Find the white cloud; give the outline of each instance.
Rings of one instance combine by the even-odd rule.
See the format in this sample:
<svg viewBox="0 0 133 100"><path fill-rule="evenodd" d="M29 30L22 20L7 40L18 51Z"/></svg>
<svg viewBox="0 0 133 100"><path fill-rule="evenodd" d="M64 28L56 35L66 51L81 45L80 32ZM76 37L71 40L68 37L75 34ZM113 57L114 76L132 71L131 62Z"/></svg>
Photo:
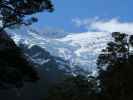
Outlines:
<svg viewBox="0 0 133 100"><path fill-rule="evenodd" d="M76 25L75 26L79 27L83 24L83 20L82 22L79 18L75 18L71 20L73 21L72 22Z"/></svg>
<svg viewBox="0 0 133 100"><path fill-rule="evenodd" d="M99 19L98 17L93 17L95 18L91 18L82 20L80 18L76 18L72 19L72 21L75 25L75 26L79 27L86 26L84 27L88 28L89 24Z"/></svg>
<svg viewBox="0 0 133 100"><path fill-rule="evenodd" d="M99 19L97 16L96 18L90 19L86 19L82 20L77 18L78 19L72 21L75 22L76 25L80 27L84 27L89 31L106 32L117 32L115 31L120 32L125 32L131 34L133 33L133 22L123 22L116 18L113 18L109 20L105 20Z"/></svg>

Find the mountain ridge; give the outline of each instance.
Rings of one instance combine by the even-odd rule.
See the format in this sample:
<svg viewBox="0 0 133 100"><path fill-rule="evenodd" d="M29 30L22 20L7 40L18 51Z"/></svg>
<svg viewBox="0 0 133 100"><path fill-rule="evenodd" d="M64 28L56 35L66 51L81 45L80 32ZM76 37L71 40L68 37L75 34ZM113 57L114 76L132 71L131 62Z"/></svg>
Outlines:
<svg viewBox="0 0 133 100"><path fill-rule="evenodd" d="M62 38L62 34L61 36L51 37L45 37L42 33L40 34L28 28L24 27L21 29L20 29L10 32L13 34L12 37L16 42L18 44L20 41L25 43L25 44L29 45L29 48L33 46L33 45L37 45L47 50L52 55L58 57L60 57L65 60L69 62L71 68L72 68L78 65L79 66L85 70L89 71L96 70L96 59L100 52L106 45L107 42L110 41L111 38L110 33L102 32L92 32L74 33L66 33ZM57 35L59 35L63 33L58 33ZM50 33L56 35L56 33ZM65 33L64 31L63 34Z"/></svg>

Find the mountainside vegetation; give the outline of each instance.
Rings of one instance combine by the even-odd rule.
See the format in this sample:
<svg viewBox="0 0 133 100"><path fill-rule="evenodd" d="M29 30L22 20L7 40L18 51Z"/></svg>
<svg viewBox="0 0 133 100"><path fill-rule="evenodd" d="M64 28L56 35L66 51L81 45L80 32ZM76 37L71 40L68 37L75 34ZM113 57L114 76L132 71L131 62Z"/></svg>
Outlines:
<svg viewBox="0 0 133 100"><path fill-rule="evenodd" d="M63 83L59 84L51 89L49 93L48 98L45 100L53 100L55 99L60 100L64 99L65 100L132 100L133 98L133 91L132 93L133 87L133 77L132 79L133 71L133 56L132 52L133 40L133 36L123 33L117 32L113 32L112 35L112 41L108 43L106 48L102 50L102 51L97 60L98 72L99 75L96 77L88 76L90 77L78 76L66 79Z"/></svg>
<svg viewBox="0 0 133 100"><path fill-rule="evenodd" d="M99 77L98 77L100 81L102 98L104 100L132 100L133 98L133 91L132 93L133 85L133 77L132 79L133 73L133 51L132 53L133 40L132 35L128 35L124 33L117 32L113 32L112 34L113 40L107 44L107 46L102 52L99 56L98 60L99 72Z"/></svg>
<svg viewBox="0 0 133 100"><path fill-rule="evenodd" d="M14 28L14 26L19 26L23 24L26 25L31 25L32 23L37 21L37 18L33 17L34 16L30 17L30 15L35 14L35 13L45 11L45 10L51 12L53 11L53 6L50 0L1 0L0 3L0 23L1 21L0 30L0 88L3 89L21 88L24 86L24 82L27 81L31 81L29 82L35 81L39 79L39 76L38 76L34 66L31 62L27 60L27 58L24 54L22 50L18 47L8 34L10 34L5 32L5 28Z"/></svg>
<svg viewBox="0 0 133 100"><path fill-rule="evenodd" d="M5 33L2 33L1 31L0 36L0 88L2 89L19 88L23 87L24 83L24 81L32 81L30 82L38 80L39 78L36 71L31 62L28 61L26 57L18 46L16 46L16 45L12 39Z"/></svg>
<svg viewBox="0 0 133 100"><path fill-rule="evenodd" d="M25 24L23 25L28 25L32 24L32 23L37 21L37 18L33 16L31 18L30 15L40 12L45 11L47 11L52 12L53 10L53 3L52 5L51 0L1 0L0 3L0 18L1 24L0 31L2 31L6 28L10 28L16 25L20 25Z"/></svg>

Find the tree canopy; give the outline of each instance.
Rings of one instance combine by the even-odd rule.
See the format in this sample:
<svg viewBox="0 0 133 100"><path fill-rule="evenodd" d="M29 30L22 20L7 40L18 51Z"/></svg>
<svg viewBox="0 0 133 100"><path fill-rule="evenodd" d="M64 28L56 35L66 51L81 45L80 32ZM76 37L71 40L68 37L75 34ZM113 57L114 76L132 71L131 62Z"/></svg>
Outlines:
<svg viewBox="0 0 133 100"><path fill-rule="evenodd" d="M34 14L38 12L47 11L52 12L54 10L53 6L51 2L51 0L0 0L0 19L1 25L0 30L3 30L4 28L12 26L17 24L18 25L24 24L27 25L32 24L32 22L36 22L37 20L37 18L33 17L31 17L27 19L25 18L28 16Z"/></svg>
<svg viewBox="0 0 133 100"><path fill-rule="evenodd" d="M107 46L102 52L99 56L97 63L99 67L99 75L98 79L100 80L101 92L102 96L102 100L132 100L133 98L133 91L132 93L133 87L133 77L132 79L133 73L133 62L132 45L132 36L124 33L117 32L113 32L112 34L113 40L107 44Z"/></svg>
<svg viewBox="0 0 133 100"><path fill-rule="evenodd" d="M19 88L23 87L24 83L24 82L35 81L39 79L39 77L36 70L33 68L35 68L32 63L28 60L26 59L29 58L25 56L22 51L15 43L10 37L4 30L5 28L10 27L15 25L19 25L23 24L28 25L32 24L32 22L36 22L38 20L34 17L29 17L29 16L38 12L47 11L52 12L53 10L53 6L51 2L51 0L0 0L0 89L3 88ZM28 20L27 18L28 16Z"/></svg>
<svg viewBox="0 0 133 100"><path fill-rule="evenodd" d="M133 91L132 93L133 87L133 77L132 79L133 73L133 55L132 51L133 43L133 37L132 35L128 35L124 33L117 32L113 32L112 35L112 41L110 41L105 49L103 49L97 60L97 63L99 71L99 75L96 77L87 77L79 75L79 76L74 77L70 77L60 84L59 84L53 88L52 89L49 93L48 98L45 100L55 100L53 99L64 100L132 100L133 98Z"/></svg>
<svg viewBox="0 0 133 100"><path fill-rule="evenodd" d="M10 37L6 34L1 32L0 35L0 89L5 89L18 88L22 88L24 84L24 82L34 82L38 80L39 78L38 73L37 75L37 70L33 66L32 62L28 61L26 56L24 55L19 47L18 48L12 39L10 39Z"/></svg>
<svg viewBox="0 0 133 100"><path fill-rule="evenodd" d="M95 78L93 77L88 77L88 78L82 75L79 75L75 77L74 76L70 76L67 78L62 82L58 84L57 84L52 88L50 90L48 94L48 97L43 100L56 100L54 99L59 100L89 100L87 99L94 100L98 100L95 98L97 98L96 94L97 95L95 92L97 91L97 82Z"/></svg>

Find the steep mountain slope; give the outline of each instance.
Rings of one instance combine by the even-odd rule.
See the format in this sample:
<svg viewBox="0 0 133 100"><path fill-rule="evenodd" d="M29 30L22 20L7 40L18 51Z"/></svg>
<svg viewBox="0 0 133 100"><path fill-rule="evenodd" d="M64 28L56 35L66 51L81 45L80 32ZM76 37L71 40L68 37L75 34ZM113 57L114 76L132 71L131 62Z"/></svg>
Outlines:
<svg viewBox="0 0 133 100"><path fill-rule="evenodd" d="M71 64L75 65L79 65L86 70L95 70L96 66L96 59L102 48L104 48L107 42L111 39L109 35L111 34L107 34L102 32L87 32L85 33L79 33L75 34L71 33L71 34L65 37L60 39L56 39L58 42L66 44L65 45L65 47L61 48L59 48L59 52L63 58L63 54L65 59L72 59L70 60Z"/></svg>
<svg viewBox="0 0 133 100"><path fill-rule="evenodd" d="M15 89L5 91L1 91L0 89L0 98L3 100L12 100L10 99L17 100L40 100L45 97L46 94L47 96L48 89L57 83L61 81L69 75L67 74L71 74L71 70L68 65L67 62L62 59L61 58L52 56L51 54L44 49L36 45L33 45L33 46L29 48L30 47L24 44L20 43L18 45L21 49L21 53L22 51L24 56L25 54L25 59L30 62L30 64L34 65L34 67L37 67L36 70L40 80L33 84L29 83L27 84L25 83L24 87L19 91L17 91L17 89L15 94ZM12 64L16 64L15 67L16 68L21 68L20 71L25 71L30 70L26 68L27 66L20 62L17 63L18 59L18 57L15 59L10 57L11 54L13 56L18 54L18 52L12 53L14 52L9 52L11 53L9 56L8 52L6 52L5 57L10 58L10 62L6 60L7 61L3 62L4 56L2 57L1 58L3 49L5 51L9 47L10 49L14 48L12 47L17 48L16 44L9 38L7 38L9 36L3 35L1 33L0 41L1 39L0 47L1 47L0 51L0 55L1 59L0 60L0 65L1 65L6 62L6 63L10 65ZM13 73L7 73L8 74L10 75L9 78L16 72L11 72ZM2 79L3 75L4 77L6 73L4 73L5 74L0 73L1 74L1 78L0 79ZM6 38L6 42L2 42L2 39L4 39ZM6 72L11 71L8 68ZM17 78L19 74L15 74L16 77L17 75ZM16 81L15 79L10 82L15 81ZM0 68L1 71L3 69L1 68ZM31 73L29 72L28 72L29 74ZM26 75L28 74L26 73L25 73ZM6 79L6 77L3 78ZM6 81L9 82L9 80ZM2 85L1 83L0 85ZM19 93L19 97L18 95ZM5 69L5 66L4 67ZM12 66L11 67L12 69Z"/></svg>
<svg viewBox="0 0 133 100"><path fill-rule="evenodd" d="M24 100L26 97L26 100L39 100L45 96L45 94L46 96L49 88L50 88L57 83L61 81L66 77L67 77L68 74L72 74L70 73L71 71L69 67L65 61L59 58L53 57L55 56L53 56L48 52L44 49L36 45L33 46L29 48L24 44L19 44L19 45L23 50L28 57L30 57L30 59L33 63L33 64L37 66L37 70L40 77L40 79L37 83L33 85L29 85L25 86L21 92L21 96L22 100ZM58 63L57 60L57 58L58 59Z"/></svg>
<svg viewBox="0 0 133 100"><path fill-rule="evenodd" d="M16 43L22 42L29 45L30 48L33 45L37 45L45 49L51 53L52 55L63 58L64 60L68 61L72 69L76 66L80 66L83 69L89 72L96 70L96 59L101 49L105 47L106 44L111 38L109 33L101 32L93 32L75 33L58 33L60 32L50 33L55 35L54 36L53 38L50 34L50 36L47 36L42 33L38 33L38 32L32 30L25 27L22 27L22 28L18 30L13 30L15 31L11 32L13 35L12 36ZM13 33L18 33L16 34Z"/></svg>
<svg viewBox="0 0 133 100"><path fill-rule="evenodd" d="M77 74L84 72L86 73L93 72L94 75L96 72L96 59L101 49L105 47L106 43L111 39L109 34L107 34L103 32L96 32L76 33L67 33L63 36L59 35L63 33L58 33L59 36L54 37L50 36L45 37L43 34L40 34L36 32L25 27L24 27L19 30L9 31L10 34L15 41L18 46L20 46L28 57L37 67L40 77L40 81L33 85L31 84L27 84L21 91L21 95L19 98L19 100L25 100L23 99L34 100L41 99L47 92L49 87L56 83L57 82L61 81L65 76L66 78L66 74L70 73L74 75ZM4 92L7 94L0 93L6 98L8 93L10 95L6 100L10 100L10 98L13 98L14 100L18 100L18 97L17 98L14 92L9 93Z"/></svg>
<svg viewBox="0 0 133 100"><path fill-rule="evenodd" d="M21 47L22 49L26 56L27 55L30 61L31 60L35 65L39 66L44 67L44 71L47 71L48 72L52 70L54 71L58 71L56 70L63 72L65 74L66 72L66 74L71 72L71 70L68 63L66 63L68 62L58 57L53 56L47 51L39 46L35 45L33 45L33 46L29 48L27 45L20 43L19 45L20 49Z"/></svg>

